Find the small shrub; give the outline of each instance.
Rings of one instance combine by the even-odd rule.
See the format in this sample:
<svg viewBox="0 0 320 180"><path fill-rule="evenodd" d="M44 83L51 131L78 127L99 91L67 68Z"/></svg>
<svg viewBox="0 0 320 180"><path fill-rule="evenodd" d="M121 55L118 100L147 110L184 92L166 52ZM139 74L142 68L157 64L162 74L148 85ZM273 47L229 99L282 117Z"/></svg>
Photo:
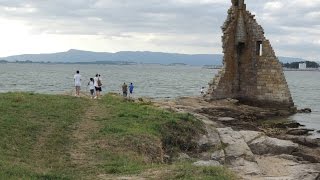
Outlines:
<svg viewBox="0 0 320 180"><path fill-rule="evenodd" d="M160 132L162 136L162 142L167 154L172 154L178 151L184 151L182 152L192 151L196 151L198 148L198 144L197 142L200 135L205 133L204 127L202 123L200 121L194 120L192 116L187 114L183 114L185 115L181 115L180 120L170 121L162 125L160 129Z"/></svg>

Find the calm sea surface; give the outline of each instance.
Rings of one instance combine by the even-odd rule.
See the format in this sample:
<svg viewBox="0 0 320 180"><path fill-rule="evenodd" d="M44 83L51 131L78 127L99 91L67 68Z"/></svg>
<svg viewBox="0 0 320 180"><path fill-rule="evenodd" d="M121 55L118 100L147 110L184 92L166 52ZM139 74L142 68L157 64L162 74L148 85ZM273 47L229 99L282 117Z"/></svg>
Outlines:
<svg viewBox="0 0 320 180"><path fill-rule="evenodd" d="M173 66L151 65L84 65L40 64L0 64L0 92L19 91L30 91L39 93L58 94L69 92L73 89L73 76L76 70L80 70L83 81L82 91L88 91L86 85L90 77L94 77L95 73L101 73L103 86L103 92L115 92L120 93L120 88L123 82L129 83L133 82L135 86L134 92L136 97L145 96L155 98L172 98L182 96L192 96L199 95L201 86L207 86L208 82L212 79L218 70L204 69L202 67L188 66ZM289 118L304 124L308 128L320 130L320 98L319 94L320 90L320 72L312 71L301 71L297 72L291 71L285 73L295 103L298 108L310 107L313 111L311 114L298 114ZM320 137L320 134L315 133L314 137Z"/></svg>

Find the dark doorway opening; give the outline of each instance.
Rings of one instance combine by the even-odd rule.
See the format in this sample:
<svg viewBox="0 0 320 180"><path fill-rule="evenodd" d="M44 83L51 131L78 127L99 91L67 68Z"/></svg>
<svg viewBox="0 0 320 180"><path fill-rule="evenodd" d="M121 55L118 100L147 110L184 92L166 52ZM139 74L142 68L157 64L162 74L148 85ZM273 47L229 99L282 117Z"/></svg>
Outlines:
<svg viewBox="0 0 320 180"><path fill-rule="evenodd" d="M239 42L237 48L237 62L238 67L237 72L238 70L237 74L238 73L237 91L240 92L241 90L241 68L242 64L241 61L242 54L244 53L245 47L245 43L241 42Z"/></svg>

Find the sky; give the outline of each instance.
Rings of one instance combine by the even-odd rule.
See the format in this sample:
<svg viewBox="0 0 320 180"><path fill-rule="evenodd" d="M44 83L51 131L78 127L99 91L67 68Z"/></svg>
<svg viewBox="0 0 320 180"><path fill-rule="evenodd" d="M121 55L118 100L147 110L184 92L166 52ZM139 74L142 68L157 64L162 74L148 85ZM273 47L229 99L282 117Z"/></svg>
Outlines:
<svg viewBox="0 0 320 180"><path fill-rule="evenodd" d="M227 16L227 11L231 5L231 0L0 0L0 57L21 54L44 53L60 52L75 49L103 52L134 51L145 51L170 52L192 54L222 54L221 41L221 27ZM270 40L277 55L302 58L310 60L320 60L320 0L246 0L247 8L255 15L258 22L264 28L266 37Z"/></svg>

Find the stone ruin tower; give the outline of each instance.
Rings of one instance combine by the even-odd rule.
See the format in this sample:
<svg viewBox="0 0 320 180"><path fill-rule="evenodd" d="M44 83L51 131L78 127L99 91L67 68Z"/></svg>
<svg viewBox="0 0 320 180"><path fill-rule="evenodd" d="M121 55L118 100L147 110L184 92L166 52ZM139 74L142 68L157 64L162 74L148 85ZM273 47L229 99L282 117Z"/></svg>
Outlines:
<svg viewBox="0 0 320 180"><path fill-rule="evenodd" d="M210 85L206 97L210 100L232 98L240 100L240 102L249 103L250 105L288 108L295 107L284 75L281 64L277 58L273 49L269 41L265 38L263 29L256 21L254 17L250 12L246 10L246 6L243 0L232 0L232 6L229 10L227 19L222 27L223 33L222 37L224 58L223 61L224 66L209 85Z"/></svg>

